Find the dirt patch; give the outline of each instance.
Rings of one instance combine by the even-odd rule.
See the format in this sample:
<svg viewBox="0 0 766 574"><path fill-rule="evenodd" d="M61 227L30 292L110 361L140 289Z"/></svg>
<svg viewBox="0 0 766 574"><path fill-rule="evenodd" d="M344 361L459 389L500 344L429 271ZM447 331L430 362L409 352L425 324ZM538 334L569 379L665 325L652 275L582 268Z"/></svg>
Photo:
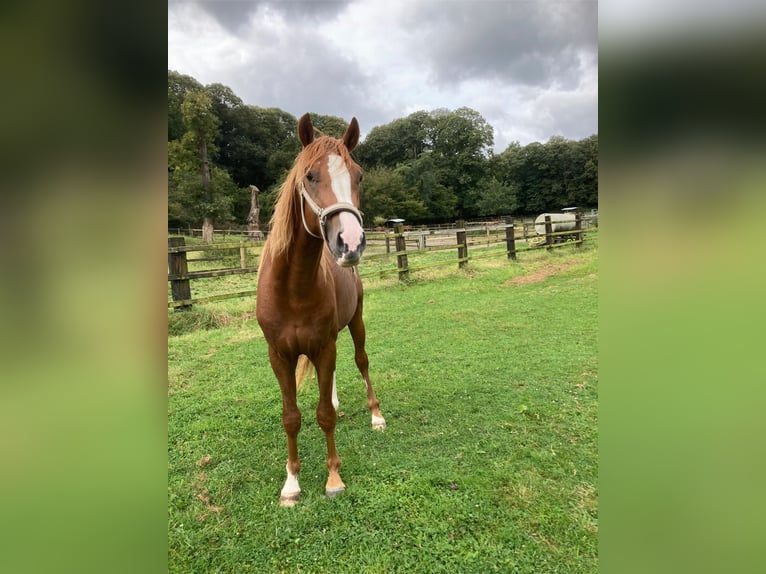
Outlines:
<svg viewBox="0 0 766 574"><path fill-rule="evenodd" d="M189 387L188 378L185 372L182 369L170 368L168 370L168 384L167 391L169 397L180 391L186 391Z"/></svg>
<svg viewBox="0 0 766 574"><path fill-rule="evenodd" d="M554 264L546 265L529 274L515 277L507 282L512 285L523 285L540 282L549 276L557 274L567 270L576 265L575 261L570 263Z"/></svg>
<svg viewBox="0 0 766 574"><path fill-rule="evenodd" d="M201 469L197 476L192 486L195 498L204 505L204 509L196 515L197 520L202 522L212 513L218 513L222 511L223 507L213 504L208 488L204 485L207 479L206 473ZM206 455L196 462L197 467L202 469L212 462L212 456Z"/></svg>
<svg viewBox="0 0 766 574"><path fill-rule="evenodd" d="M212 462L212 457L209 455L205 455L199 460L196 463L198 467L203 468Z"/></svg>

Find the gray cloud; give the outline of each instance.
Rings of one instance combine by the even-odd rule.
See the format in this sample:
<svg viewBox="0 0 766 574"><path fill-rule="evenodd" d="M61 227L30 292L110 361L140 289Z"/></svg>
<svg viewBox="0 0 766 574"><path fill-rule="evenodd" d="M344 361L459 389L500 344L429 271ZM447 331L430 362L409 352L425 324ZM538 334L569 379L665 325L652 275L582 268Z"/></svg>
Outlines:
<svg viewBox="0 0 766 574"><path fill-rule="evenodd" d="M476 77L496 79L501 78L524 85L548 86L554 83L566 88L577 85L578 51L596 52L597 46L597 3L593 1L571 2L443 2L438 12L433 11L434 5L429 2L414 5L407 19L409 25L420 26L425 39L423 45L434 68L436 82L450 84Z"/></svg>
<svg viewBox="0 0 766 574"><path fill-rule="evenodd" d="M495 150L501 152L510 141L545 141L554 134L577 140L597 132L597 5L595 1L545 2L442 0L355 0L338 2L212 1L181 2L170 0L168 67L193 76L205 84L217 82L230 86L247 104L279 107L297 117L307 111L359 119L364 136L372 128L420 109L470 107L480 112L495 129Z"/></svg>
<svg viewBox="0 0 766 574"><path fill-rule="evenodd" d="M233 33L237 34L242 33L251 16L257 13L259 9L266 8L282 14L287 20L300 22L332 15L340 11L348 4L350 0L323 0L319 1L303 0L204 0L195 2L216 19L220 24ZM169 3L178 2L182 0L169 0Z"/></svg>
<svg viewBox="0 0 766 574"><path fill-rule="evenodd" d="M344 117L353 109L355 114L360 108L359 103L367 100L367 78L356 64L341 56L320 42L310 42L296 47L289 51L280 48L264 50L256 55L252 63L243 71L238 83L244 86L242 94L245 101L266 107L279 107L297 115L310 111Z"/></svg>
<svg viewBox="0 0 766 574"><path fill-rule="evenodd" d="M218 21L222 26L231 32L237 33L248 20L250 15L256 11L262 2L256 1L228 0L213 0L189 2L188 0L168 0L168 7L170 12L174 6L192 3L199 6Z"/></svg>

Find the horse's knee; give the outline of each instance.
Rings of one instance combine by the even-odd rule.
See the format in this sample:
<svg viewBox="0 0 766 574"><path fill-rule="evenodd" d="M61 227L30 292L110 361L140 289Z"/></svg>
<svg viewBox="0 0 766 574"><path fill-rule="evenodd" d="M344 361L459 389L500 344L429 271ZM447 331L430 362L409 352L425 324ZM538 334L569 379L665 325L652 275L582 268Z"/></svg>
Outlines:
<svg viewBox="0 0 766 574"><path fill-rule="evenodd" d="M326 433L334 431L337 419L335 410L330 403L329 408L321 404L317 409L317 421L321 429Z"/></svg>
<svg viewBox="0 0 766 574"><path fill-rule="evenodd" d="M297 409L293 411L284 411L282 417L283 426L287 434L293 436L297 435L301 427L301 413Z"/></svg>

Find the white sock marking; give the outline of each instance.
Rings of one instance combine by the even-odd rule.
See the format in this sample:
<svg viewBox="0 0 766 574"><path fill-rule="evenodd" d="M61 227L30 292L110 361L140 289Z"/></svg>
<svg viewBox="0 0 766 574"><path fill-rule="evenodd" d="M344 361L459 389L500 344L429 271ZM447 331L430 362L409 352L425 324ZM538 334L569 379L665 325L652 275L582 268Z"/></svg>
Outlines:
<svg viewBox="0 0 766 574"><path fill-rule="evenodd" d="M281 496L286 497L293 496L301 492L298 481L297 475L294 475L290 472L289 467L286 467L287 473L287 478L285 483L281 492Z"/></svg>
<svg viewBox="0 0 766 574"><path fill-rule="evenodd" d="M333 376L332 399L332 403L335 410L337 411L339 406L339 399L338 401L336 382L335 372L334 370Z"/></svg>

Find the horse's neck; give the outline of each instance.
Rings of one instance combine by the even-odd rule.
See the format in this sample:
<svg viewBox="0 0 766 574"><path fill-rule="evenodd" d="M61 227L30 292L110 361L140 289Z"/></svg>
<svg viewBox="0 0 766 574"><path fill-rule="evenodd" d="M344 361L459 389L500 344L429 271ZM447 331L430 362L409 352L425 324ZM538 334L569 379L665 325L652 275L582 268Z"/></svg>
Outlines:
<svg viewBox="0 0 766 574"><path fill-rule="evenodd" d="M302 224L299 224L294 236L294 240L290 248L286 259L281 262L284 266L282 270L285 286L291 295L299 295L316 289L324 247L324 242L308 235Z"/></svg>

